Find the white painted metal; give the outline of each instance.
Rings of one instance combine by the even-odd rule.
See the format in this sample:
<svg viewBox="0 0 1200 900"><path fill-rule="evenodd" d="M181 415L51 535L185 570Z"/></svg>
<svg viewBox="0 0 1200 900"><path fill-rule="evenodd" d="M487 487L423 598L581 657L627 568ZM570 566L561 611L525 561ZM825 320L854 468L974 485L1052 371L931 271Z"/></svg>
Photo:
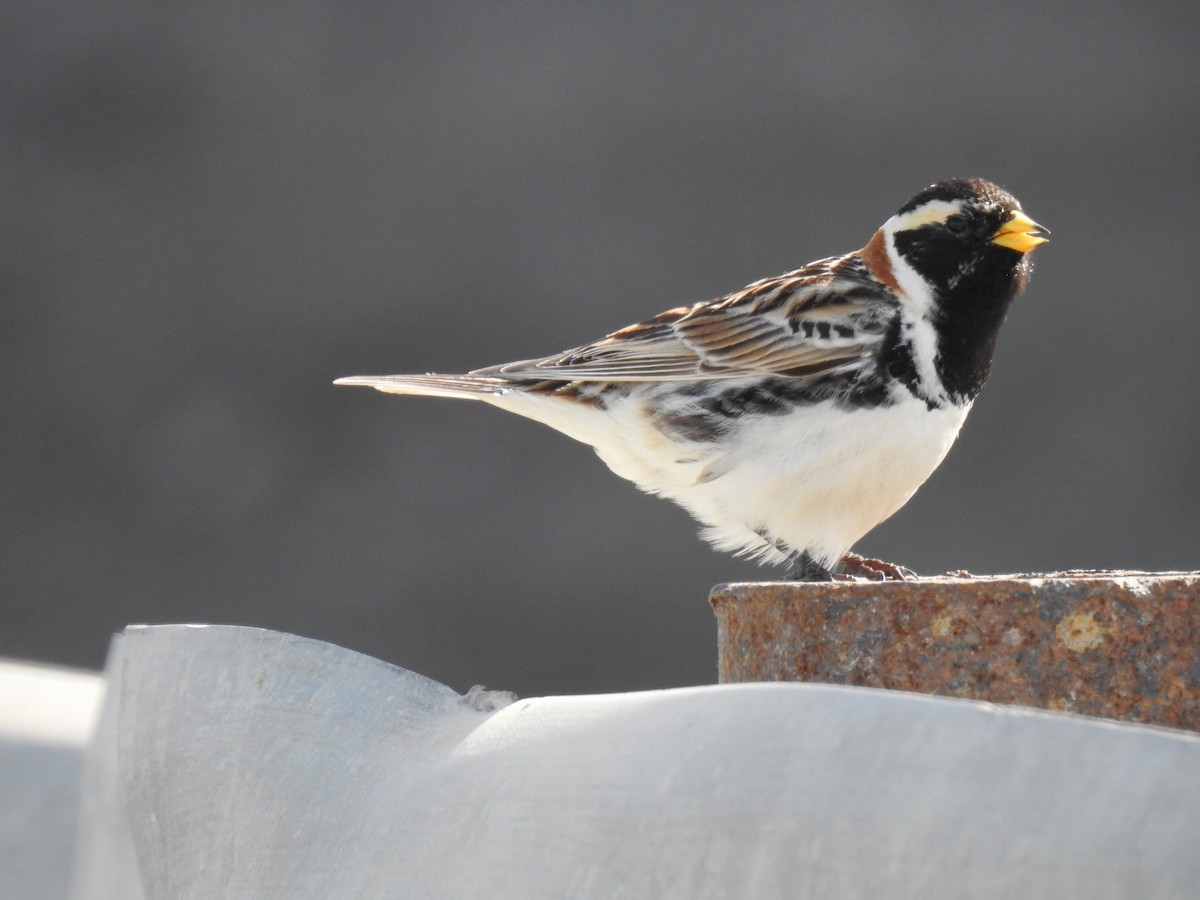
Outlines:
<svg viewBox="0 0 1200 900"><path fill-rule="evenodd" d="M110 693L89 773L86 833L76 900L156 898L841 898L1145 898L1194 896L1200 881L1200 735L902 693L807 684L728 685L619 695L535 698L504 705L504 698L464 697L423 677L328 644L249 628L163 626L128 630L115 644L109 667Z"/></svg>

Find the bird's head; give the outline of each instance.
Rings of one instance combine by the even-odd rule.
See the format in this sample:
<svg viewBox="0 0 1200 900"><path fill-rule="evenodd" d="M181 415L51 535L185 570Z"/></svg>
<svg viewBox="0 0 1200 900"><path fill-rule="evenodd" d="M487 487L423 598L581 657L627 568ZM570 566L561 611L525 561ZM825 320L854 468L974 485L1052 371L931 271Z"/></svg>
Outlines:
<svg viewBox="0 0 1200 900"><path fill-rule="evenodd" d="M928 307L936 298L939 303L1006 304L1023 289L1030 272L1029 252L1047 241L1048 231L1026 216L1015 197L993 183L978 179L952 179L930 186L909 201L881 227L879 238L886 247L894 278L908 299L920 307Z"/></svg>

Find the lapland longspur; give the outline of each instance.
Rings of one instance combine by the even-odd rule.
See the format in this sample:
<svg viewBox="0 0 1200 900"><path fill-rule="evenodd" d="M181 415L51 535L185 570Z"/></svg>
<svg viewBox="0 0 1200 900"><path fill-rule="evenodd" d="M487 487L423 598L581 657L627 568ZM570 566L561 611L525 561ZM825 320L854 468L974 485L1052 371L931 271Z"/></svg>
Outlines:
<svg viewBox="0 0 1200 900"><path fill-rule="evenodd" d="M547 357L490 367L459 375L354 376L336 383L374 387L384 392L480 400L541 422L591 446L616 474L680 504L704 525L704 537L718 547L772 562L790 562L797 577L821 580L843 570L902 578L905 571L848 553L856 541L900 508L943 460L989 373L999 328L1030 275L1029 252L1046 241L1046 231L1023 213L1015 197L987 180L953 179L926 188L901 207L859 251L820 260L713 300L669 310L589 344Z"/></svg>

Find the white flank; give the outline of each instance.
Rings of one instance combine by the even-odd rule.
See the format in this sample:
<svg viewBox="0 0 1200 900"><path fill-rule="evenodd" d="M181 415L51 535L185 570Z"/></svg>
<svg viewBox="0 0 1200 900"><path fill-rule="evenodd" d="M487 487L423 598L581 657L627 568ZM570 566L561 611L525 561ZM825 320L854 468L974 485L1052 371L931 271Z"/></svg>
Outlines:
<svg viewBox="0 0 1200 900"><path fill-rule="evenodd" d="M740 431L738 444L728 452L730 467L727 475L685 491L675 498L711 526L705 537L721 548L755 552L761 543L742 523L748 523L791 548L804 548L823 565L832 566L864 535L899 509L939 465L957 436L968 408L929 409L923 401L910 397L896 405L865 410L841 410L831 407L806 407L789 416L751 419ZM782 561L784 555L770 549L762 554L767 561Z"/></svg>
<svg viewBox="0 0 1200 900"><path fill-rule="evenodd" d="M784 562L786 555L764 544L760 532L792 549L805 549L823 565L833 566L856 541L903 506L940 463L955 440L970 405L930 410L925 402L907 394L893 406L844 410L827 405L801 406L793 414L746 416L717 444L673 440L654 427L648 410L664 404L658 395L670 386L644 384L603 411L559 399L516 392L482 399L497 406L541 422L591 446L615 473L646 491L673 499L706 526L704 537L720 549L754 555L766 562Z"/></svg>

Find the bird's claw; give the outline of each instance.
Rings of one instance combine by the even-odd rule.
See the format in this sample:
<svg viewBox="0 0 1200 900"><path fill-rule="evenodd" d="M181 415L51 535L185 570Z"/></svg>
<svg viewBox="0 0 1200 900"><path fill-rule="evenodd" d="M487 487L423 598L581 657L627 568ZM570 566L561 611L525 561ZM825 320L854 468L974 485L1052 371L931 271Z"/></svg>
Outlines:
<svg viewBox="0 0 1200 900"><path fill-rule="evenodd" d="M805 551L793 556L791 565L786 574L786 579L791 581L814 582L827 582L835 580L835 576L832 571L819 563Z"/></svg>
<svg viewBox="0 0 1200 900"><path fill-rule="evenodd" d="M907 581L918 580L919 576L909 568L880 560L864 557L854 553L847 553L839 563L839 580L854 580L861 578L877 581Z"/></svg>

